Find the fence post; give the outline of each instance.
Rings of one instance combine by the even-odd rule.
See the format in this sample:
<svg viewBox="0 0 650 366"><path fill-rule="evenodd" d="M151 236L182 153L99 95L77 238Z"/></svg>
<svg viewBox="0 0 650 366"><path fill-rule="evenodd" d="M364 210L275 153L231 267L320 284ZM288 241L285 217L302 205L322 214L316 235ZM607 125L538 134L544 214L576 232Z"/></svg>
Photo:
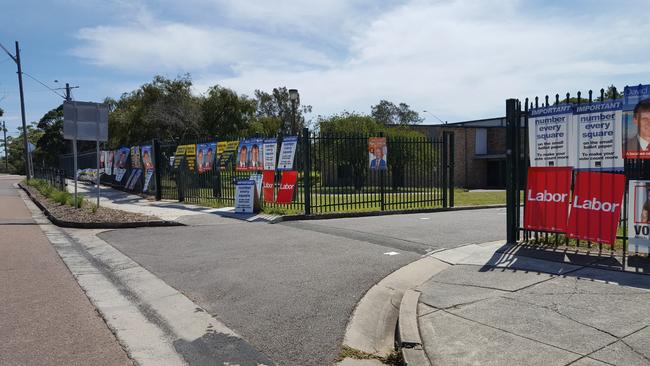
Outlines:
<svg viewBox="0 0 650 366"><path fill-rule="evenodd" d="M517 181L516 176L520 173L516 169L518 165L515 160L520 157L514 155L517 150L515 146L516 140L515 133L520 133L516 129L518 116L517 109L519 106L519 101L515 99L508 99L506 102L506 188L507 214L506 221L507 227L506 229L507 243L511 244L515 244L518 230L516 216L514 215L520 215L516 206L516 197L519 187L515 186Z"/></svg>
<svg viewBox="0 0 650 366"><path fill-rule="evenodd" d="M310 157L311 149L311 145L309 132L309 128L303 128L303 165L304 207L305 215L311 215L311 155Z"/></svg>
<svg viewBox="0 0 650 366"><path fill-rule="evenodd" d="M152 142L153 153L154 163L154 180L156 189L155 194L155 200L160 201L162 197L161 180L161 166L160 143L158 139L154 139Z"/></svg>
<svg viewBox="0 0 650 366"><path fill-rule="evenodd" d="M385 210L385 170L380 168L382 167L380 166L379 165L380 177L380 210L383 211ZM384 133L382 130L379 135L380 137L384 137ZM388 143L386 140L386 145L387 147Z"/></svg>
<svg viewBox="0 0 650 366"><path fill-rule="evenodd" d="M454 172L455 148L454 133L449 131L448 136L448 146L449 150L448 157L448 190L449 188L448 203L449 207L454 207Z"/></svg>
<svg viewBox="0 0 650 366"><path fill-rule="evenodd" d="M442 138L442 160L441 164L442 172L442 182L443 208L448 208L448 171L447 167L448 163L448 131L443 131Z"/></svg>

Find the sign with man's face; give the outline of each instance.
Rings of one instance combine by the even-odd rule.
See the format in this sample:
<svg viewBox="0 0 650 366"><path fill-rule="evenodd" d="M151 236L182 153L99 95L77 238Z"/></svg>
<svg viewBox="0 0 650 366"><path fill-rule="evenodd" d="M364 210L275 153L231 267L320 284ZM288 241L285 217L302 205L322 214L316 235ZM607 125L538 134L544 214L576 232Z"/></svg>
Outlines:
<svg viewBox="0 0 650 366"><path fill-rule="evenodd" d="M628 207L628 253L650 253L650 181L633 180L629 181Z"/></svg>
<svg viewBox="0 0 650 366"><path fill-rule="evenodd" d="M386 170L387 166L387 154L386 137L370 137L368 140L369 168L372 170Z"/></svg>
<svg viewBox="0 0 650 366"><path fill-rule="evenodd" d="M623 121L627 134L624 143L625 157L629 159L650 159L650 85L642 85L634 87L626 87L624 92Z"/></svg>

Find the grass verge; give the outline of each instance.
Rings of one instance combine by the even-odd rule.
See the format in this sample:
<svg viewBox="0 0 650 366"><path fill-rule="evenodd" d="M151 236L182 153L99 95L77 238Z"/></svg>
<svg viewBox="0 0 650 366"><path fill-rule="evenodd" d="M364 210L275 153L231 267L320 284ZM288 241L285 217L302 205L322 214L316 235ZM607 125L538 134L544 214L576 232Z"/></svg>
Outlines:
<svg viewBox="0 0 650 366"><path fill-rule="evenodd" d="M78 195L77 203L75 202L74 195L66 191L62 191L56 188L51 185L46 181L41 179L31 179L29 180L23 180L22 184L25 184L34 188L42 195L62 205L68 205L72 207L80 208L84 205L85 199L83 195Z"/></svg>

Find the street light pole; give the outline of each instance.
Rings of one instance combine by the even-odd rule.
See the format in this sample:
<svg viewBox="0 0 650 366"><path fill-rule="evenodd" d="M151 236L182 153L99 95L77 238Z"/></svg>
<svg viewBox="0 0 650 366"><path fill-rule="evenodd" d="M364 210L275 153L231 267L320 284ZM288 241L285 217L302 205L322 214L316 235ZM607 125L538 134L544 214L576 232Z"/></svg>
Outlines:
<svg viewBox="0 0 650 366"><path fill-rule="evenodd" d="M423 110L422 112L424 113L428 113L438 120L440 122L443 124L447 124L447 121L443 121L438 117L432 113L427 110Z"/></svg>
<svg viewBox="0 0 650 366"><path fill-rule="evenodd" d="M289 98L291 103L292 109L291 133L293 135L297 135L298 133L297 125L296 121L297 105L299 102L299 94L297 89L289 89Z"/></svg>

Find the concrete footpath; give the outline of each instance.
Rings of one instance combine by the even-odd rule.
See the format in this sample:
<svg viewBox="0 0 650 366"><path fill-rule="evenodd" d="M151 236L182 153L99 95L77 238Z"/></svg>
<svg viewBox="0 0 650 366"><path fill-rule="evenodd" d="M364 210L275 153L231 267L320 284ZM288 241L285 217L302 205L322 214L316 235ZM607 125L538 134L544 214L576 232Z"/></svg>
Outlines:
<svg viewBox="0 0 650 366"><path fill-rule="evenodd" d="M417 327L416 332L400 329L408 340L405 356L412 359L411 364L460 365L650 365L650 276L594 268L594 258L556 253L551 254L493 243L486 245L471 245L432 254L432 257L451 266L414 289L412 296L413 312L400 308L400 323ZM408 319L410 313L418 319Z"/></svg>
<svg viewBox="0 0 650 366"><path fill-rule="evenodd" d="M133 365L95 309L45 236L13 185L23 178L16 176L0 175L0 365Z"/></svg>

